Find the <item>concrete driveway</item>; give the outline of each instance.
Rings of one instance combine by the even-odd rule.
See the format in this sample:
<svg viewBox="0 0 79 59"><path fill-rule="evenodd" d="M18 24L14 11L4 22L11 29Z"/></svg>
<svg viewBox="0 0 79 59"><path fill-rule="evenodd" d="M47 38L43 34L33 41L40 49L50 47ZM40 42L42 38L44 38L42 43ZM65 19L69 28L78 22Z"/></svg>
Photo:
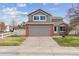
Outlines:
<svg viewBox="0 0 79 59"><path fill-rule="evenodd" d="M59 47L59 45L51 38L53 37L30 37L26 38L26 39L21 46L30 47Z"/></svg>
<svg viewBox="0 0 79 59"><path fill-rule="evenodd" d="M60 47L59 46L52 38L53 37L28 37L20 47L18 51L19 52L23 54L24 53L30 54L28 53L33 54L48 54L52 53L52 48L56 47Z"/></svg>

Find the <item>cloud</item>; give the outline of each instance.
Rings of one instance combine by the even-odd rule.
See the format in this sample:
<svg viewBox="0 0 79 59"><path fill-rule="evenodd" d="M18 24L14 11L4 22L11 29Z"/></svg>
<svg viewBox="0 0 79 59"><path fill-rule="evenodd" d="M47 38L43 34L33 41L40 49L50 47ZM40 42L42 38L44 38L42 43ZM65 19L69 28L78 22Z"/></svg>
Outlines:
<svg viewBox="0 0 79 59"><path fill-rule="evenodd" d="M44 6L48 5L46 4L48 3L43 3Z"/></svg>
<svg viewBox="0 0 79 59"><path fill-rule="evenodd" d="M24 3L23 3L19 3L18 2L17 7L24 7L28 5Z"/></svg>
<svg viewBox="0 0 79 59"><path fill-rule="evenodd" d="M10 15L15 15L16 13L16 8L4 8L3 10L2 8L2 13Z"/></svg>
<svg viewBox="0 0 79 59"><path fill-rule="evenodd" d="M59 5L59 3L54 3L55 6Z"/></svg>
<svg viewBox="0 0 79 59"><path fill-rule="evenodd" d="M29 3L31 5L34 3Z"/></svg>
<svg viewBox="0 0 79 59"><path fill-rule="evenodd" d="M2 13L9 15L12 15L10 16L14 15L17 16L15 15L24 14L29 14L26 12L18 11L17 8L4 8L2 11Z"/></svg>
<svg viewBox="0 0 79 59"><path fill-rule="evenodd" d="M17 8L4 8L4 9L0 10L0 20L2 20L2 21L6 22L6 19L7 21L11 21L14 19L17 21L17 17L18 19L22 18L22 20L24 20L24 18L26 18L27 13L28 14L28 12L18 11ZM4 20L5 20L5 21Z"/></svg>

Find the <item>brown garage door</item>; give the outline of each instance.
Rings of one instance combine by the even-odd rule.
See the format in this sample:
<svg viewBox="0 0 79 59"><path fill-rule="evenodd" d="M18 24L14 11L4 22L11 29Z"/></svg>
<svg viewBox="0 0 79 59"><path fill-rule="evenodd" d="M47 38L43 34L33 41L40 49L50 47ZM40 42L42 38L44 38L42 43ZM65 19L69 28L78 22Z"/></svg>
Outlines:
<svg viewBox="0 0 79 59"><path fill-rule="evenodd" d="M50 34L50 28L49 27L51 26L47 25L33 25L29 26L29 35L32 36L49 36Z"/></svg>

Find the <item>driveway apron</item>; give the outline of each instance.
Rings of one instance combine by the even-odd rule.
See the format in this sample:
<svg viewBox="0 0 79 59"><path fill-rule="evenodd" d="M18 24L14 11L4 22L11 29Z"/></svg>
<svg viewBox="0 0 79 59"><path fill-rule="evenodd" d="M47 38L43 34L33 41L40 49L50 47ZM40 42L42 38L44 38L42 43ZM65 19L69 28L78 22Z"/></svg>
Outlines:
<svg viewBox="0 0 79 59"><path fill-rule="evenodd" d="M52 53L52 48L55 47L59 47L59 45L51 38L53 37L28 37L19 48L18 52L22 52L20 53L24 54L22 53L26 54L24 53L29 54L29 53L32 54L48 54Z"/></svg>

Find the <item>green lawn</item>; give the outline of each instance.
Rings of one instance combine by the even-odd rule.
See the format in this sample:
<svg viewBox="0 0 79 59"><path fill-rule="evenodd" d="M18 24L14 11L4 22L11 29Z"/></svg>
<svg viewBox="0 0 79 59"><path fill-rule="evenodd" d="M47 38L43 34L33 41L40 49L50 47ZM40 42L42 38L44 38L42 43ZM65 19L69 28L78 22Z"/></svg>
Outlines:
<svg viewBox="0 0 79 59"><path fill-rule="evenodd" d="M25 39L25 37L21 36L14 35L12 36L1 39L0 40L0 46L17 46L21 44Z"/></svg>
<svg viewBox="0 0 79 59"><path fill-rule="evenodd" d="M79 36L68 36L64 37L58 37L52 38L61 46L74 47L79 47Z"/></svg>

